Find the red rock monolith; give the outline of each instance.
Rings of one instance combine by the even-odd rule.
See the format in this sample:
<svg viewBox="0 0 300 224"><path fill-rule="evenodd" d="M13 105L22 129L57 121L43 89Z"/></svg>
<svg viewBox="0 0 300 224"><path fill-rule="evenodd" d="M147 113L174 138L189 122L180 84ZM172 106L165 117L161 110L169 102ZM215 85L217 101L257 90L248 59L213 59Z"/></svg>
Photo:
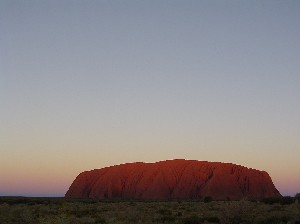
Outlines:
<svg viewBox="0 0 300 224"><path fill-rule="evenodd" d="M264 171L260 171L229 163L212 162L180 159L181 160L170 160L153 163L143 163L141 162L124 164L83 172L77 176L64 197L71 198L117 199L143 199L158 200L181 199L201 199L209 195L214 199L221 200L250 198L259 199L269 197L281 197L280 193L275 187L268 173Z"/></svg>

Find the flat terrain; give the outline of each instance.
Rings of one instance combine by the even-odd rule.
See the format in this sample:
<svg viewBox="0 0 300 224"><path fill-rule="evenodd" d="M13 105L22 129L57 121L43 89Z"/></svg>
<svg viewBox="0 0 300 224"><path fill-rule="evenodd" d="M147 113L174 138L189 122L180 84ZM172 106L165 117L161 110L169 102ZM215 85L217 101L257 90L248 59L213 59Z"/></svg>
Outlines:
<svg viewBox="0 0 300 224"><path fill-rule="evenodd" d="M210 201L206 202L200 201L177 201L157 202L151 201L147 202L133 201L120 201L116 202L110 201L78 200L71 200L60 198L33 198L11 197L0 197L0 224L27 224L25 223L44 224L50 223L57 224L92 224L109 223L119 224L140 223L147 224L170 223L190 224L207 223L231 223L236 224L241 223L274 224L285 223L298 224L300 220L300 204L296 201L291 203L287 203L271 202L273 203L246 201Z"/></svg>

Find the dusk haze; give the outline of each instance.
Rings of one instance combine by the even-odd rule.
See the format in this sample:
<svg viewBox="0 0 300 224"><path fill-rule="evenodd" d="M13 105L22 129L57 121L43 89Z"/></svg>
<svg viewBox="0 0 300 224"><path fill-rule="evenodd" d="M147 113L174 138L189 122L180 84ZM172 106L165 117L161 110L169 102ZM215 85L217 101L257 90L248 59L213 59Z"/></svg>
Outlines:
<svg viewBox="0 0 300 224"><path fill-rule="evenodd" d="M250 183L259 190L248 193L260 197L262 186L271 186L265 191L266 196L293 196L300 191L300 0L275 1L169 0L122 1L96 0L83 1L77 0L0 0L0 196L61 197L77 192L76 186L69 189L76 177L83 172L122 164L139 162L150 163L178 159L177 164L169 162L173 170L191 163L191 171L215 161L209 166L215 169L215 183L222 183L221 173L236 167L243 171L243 178L252 177L266 182ZM206 184L213 189L217 199L226 199L218 190L218 184L212 185ZM232 184L230 191L234 197L242 198L242 193L232 191L239 186ZM138 176L140 165L132 173L132 180ZM95 198L101 198L105 193L95 190ZM154 186L160 196L163 187ZM110 184L112 177L107 175L105 181ZM187 192L183 185L177 192ZM141 194L143 185L136 185ZM232 176L224 179L231 184ZM190 184L191 193L195 185ZM151 192L145 192L151 198Z"/></svg>

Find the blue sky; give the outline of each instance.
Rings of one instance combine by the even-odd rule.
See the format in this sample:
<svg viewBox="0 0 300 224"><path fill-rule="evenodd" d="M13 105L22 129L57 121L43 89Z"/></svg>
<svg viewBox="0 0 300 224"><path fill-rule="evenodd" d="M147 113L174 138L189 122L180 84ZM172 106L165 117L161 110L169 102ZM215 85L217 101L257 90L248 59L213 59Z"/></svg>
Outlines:
<svg viewBox="0 0 300 224"><path fill-rule="evenodd" d="M0 100L1 104L0 121L0 162L4 168L0 172L0 182L5 183L0 190L0 194L62 195L76 175L82 171L125 162L144 161L155 161L177 158L230 162L268 171L272 177L277 188L284 194L293 194L299 191L300 185L298 159L300 155L300 43L300 1L294 1L12 1L0 0ZM53 186L50 190L44 186Z"/></svg>

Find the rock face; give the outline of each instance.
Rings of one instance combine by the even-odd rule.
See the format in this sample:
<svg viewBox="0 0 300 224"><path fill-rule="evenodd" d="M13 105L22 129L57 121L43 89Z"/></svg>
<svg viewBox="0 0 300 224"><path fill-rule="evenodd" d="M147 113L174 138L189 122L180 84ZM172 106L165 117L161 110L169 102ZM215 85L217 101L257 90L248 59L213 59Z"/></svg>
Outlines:
<svg viewBox="0 0 300 224"><path fill-rule="evenodd" d="M143 162L123 164L84 172L78 175L70 187L65 196L68 198L84 198L107 199L149 199L156 200L179 199L200 199L206 196L210 196L214 199L224 200L229 199L256 198L258 199L268 197L281 197L280 193L275 187L270 177L267 172L248 168L238 165L228 163L212 162L189 160L168 160L155 163L141 163Z"/></svg>

